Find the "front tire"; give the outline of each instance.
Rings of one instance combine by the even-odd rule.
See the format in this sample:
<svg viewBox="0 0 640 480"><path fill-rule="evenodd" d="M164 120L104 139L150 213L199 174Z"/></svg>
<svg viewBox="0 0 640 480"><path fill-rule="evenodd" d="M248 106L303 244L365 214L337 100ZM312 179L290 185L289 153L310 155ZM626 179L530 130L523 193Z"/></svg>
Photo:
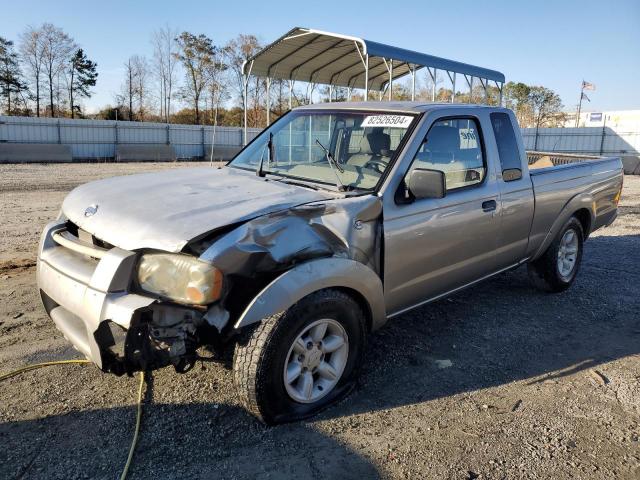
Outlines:
<svg viewBox="0 0 640 480"><path fill-rule="evenodd" d="M354 386L361 363L366 341L366 322L362 309L352 297L341 291L329 289L316 292L302 299L283 313L265 319L246 333L236 346L233 361L234 384L239 398L246 409L264 423L272 424L296 421L315 414L344 397Z"/></svg>
<svg viewBox="0 0 640 480"><path fill-rule="evenodd" d="M528 274L532 285L543 291L555 293L564 291L572 285L579 271L583 250L584 235L581 223L576 217L571 217L565 224L547 250L540 258L528 264Z"/></svg>

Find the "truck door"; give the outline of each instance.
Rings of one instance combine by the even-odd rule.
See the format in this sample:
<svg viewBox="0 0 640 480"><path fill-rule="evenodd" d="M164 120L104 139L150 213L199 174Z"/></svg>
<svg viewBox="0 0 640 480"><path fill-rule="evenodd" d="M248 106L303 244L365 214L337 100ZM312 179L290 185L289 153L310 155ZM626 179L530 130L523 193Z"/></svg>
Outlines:
<svg viewBox="0 0 640 480"><path fill-rule="evenodd" d="M385 203L384 224L384 283L387 312L393 314L463 286L495 271L495 249L500 220L499 192L494 171L489 168L482 131L480 117L464 115L439 119L432 124L407 171L406 176L415 168L420 168L444 171L446 180L446 194L444 198L410 199L404 201L396 196L395 202ZM485 130L491 128L487 116L483 117Z"/></svg>
<svg viewBox="0 0 640 480"><path fill-rule="evenodd" d="M504 112L494 112L490 115L499 161L495 163L498 165L497 179L501 200L501 221L496 252L496 263L501 268L505 268L516 263L524 258L526 254L529 236L534 213L534 195L531 181L528 175L528 168L525 164L526 160L526 154L519 144L514 126L515 118Z"/></svg>

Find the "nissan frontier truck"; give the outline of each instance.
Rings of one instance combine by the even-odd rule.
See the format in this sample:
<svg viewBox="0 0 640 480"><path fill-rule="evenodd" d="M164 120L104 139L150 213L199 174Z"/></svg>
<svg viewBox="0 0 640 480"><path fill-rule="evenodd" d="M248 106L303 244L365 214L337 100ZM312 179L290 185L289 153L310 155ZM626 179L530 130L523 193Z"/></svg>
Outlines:
<svg viewBox="0 0 640 480"><path fill-rule="evenodd" d="M624 180L620 158L558 157L526 152L514 113L504 108L475 105L363 102L319 104L293 109L267 128L223 168L188 168L99 180L77 187L65 198L59 217L44 229L39 247L37 270L38 285L45 309L63 335L101 370L119 375L171 366L186 373L207 348L216 353L232 347L235 388L245 408L267 424L306 418L340 399L353 387L362 364L368 336L393 318L505 271L526 265L533 286L548 292L562 292L571 286L579 272L584 243L594 231L614 222Z"/></svg>

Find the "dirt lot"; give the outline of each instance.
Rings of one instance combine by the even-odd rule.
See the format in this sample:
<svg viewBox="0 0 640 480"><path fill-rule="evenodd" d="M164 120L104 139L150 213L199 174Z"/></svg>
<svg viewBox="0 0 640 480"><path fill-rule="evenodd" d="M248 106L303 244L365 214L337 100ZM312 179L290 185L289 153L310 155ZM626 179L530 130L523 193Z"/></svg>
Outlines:
<svg viewBox="0 0 640 480"><path fill-rule="evenodd" d="M581 273L574 287L561 295L546 295L529 288L524 268L505 274L456 295L399 317L372 337L362 382L348 398L312 421L270 428L264 427L238 407L233 395L230 372L219 364L205 364L182 376L168 369L154 373L146 397L141 437L131 472L132 478L439 478L587 478L591 479L640 478L640 177L626 177L619 220L611 227L598 232L587 242ZM134 428L136 379L106 376L92 366L72 365L38 370L0 383L0 478L117 478L123 466ZM78 357L44 314L36 291L34 261L38 236L44 224L55 215L65 194L74 186L94 178L184 166L167 164L89 164L54 166L0 166L0 374L39 361Z"/></svg>

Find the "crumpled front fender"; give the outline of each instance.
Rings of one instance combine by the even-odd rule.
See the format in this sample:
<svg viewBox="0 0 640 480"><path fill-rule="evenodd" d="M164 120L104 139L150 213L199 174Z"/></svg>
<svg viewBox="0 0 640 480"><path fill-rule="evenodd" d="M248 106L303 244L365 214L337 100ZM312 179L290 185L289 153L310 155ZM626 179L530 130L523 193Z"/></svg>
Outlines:
<svg viewBox="0 0 640 480"><path fill-rule="evenodd" d="M299 265L287 271L275 279L258 294L239 317L234 326L238 329L257 322L263 319L286 310L304 297L316 291L328 288L343 288L354 290L364 299L368 306L371 319L371 329L375 330L384 324L386 319L382 282L377 274L370 268L356 261L344 258L332 257L310 261Z"/></svg>

